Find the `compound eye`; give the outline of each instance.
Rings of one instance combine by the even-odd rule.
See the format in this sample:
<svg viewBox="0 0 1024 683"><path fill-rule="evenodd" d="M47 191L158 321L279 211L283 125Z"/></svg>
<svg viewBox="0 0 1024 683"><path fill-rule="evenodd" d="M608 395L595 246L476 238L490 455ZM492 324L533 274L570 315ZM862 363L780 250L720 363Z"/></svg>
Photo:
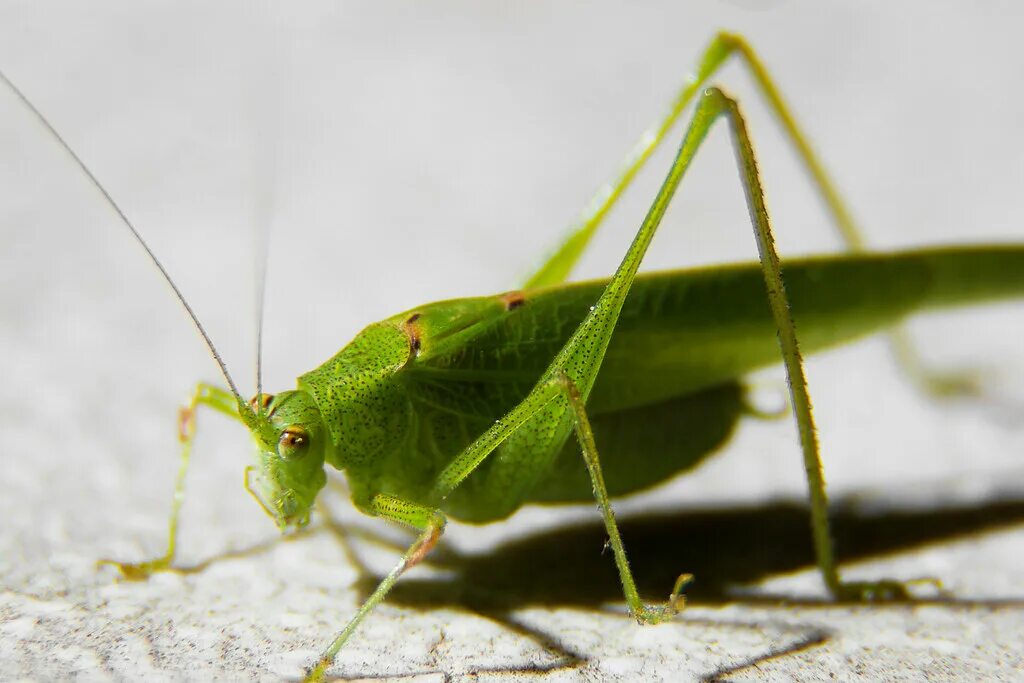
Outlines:
<svg viewBox="0 0 1024 683"><path fill-rule="evenodd" d="M290 425L282 431L279 438L278 447L278 451L281 457L287 460L295 460L306 453L309 442L309 438L308 434L304 428L298 425Z"/></svg>

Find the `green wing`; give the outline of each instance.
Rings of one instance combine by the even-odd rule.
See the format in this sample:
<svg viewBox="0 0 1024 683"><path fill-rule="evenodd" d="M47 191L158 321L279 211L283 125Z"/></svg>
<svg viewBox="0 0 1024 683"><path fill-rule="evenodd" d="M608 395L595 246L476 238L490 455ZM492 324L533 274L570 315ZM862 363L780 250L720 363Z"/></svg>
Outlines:
<svg viewBox="0 0 1024 683"><path fill-rule="evenodd" d="M759 265L751 263L641 275L630 292L587 407L592 415L655 403L734 380L762 367L781 362ZM1024 295L1024 246L935 249L900 253L820 257L784 262L783 270L803 352L809 354L889 327L909 314L929 308ZM492 418L511 408L531 387L597 299L605 283L596 281L524 292L521 305L507 311L502 297L484 297L422 306L423 321L458 308L473 320L446 318L446 324L459 330L457 345L449 342L455 335L445 331L441 345L424 338L424 353L409 366L409 376L437 406Z"/></svg>
<svg viewBox="0 0 1024 683"><path fill-rule="evenodd" d="M756 369L779 362L779 351L759 266L753 263L640 276L628 297L588 406L611 494L620 495L648 487L701 461L727 439L743 410L739 378ZM433 476L473 439L526 395L601 293L604 282L596 281L506 295L456 300L425 305L389 320L406 328L420 350L398 374L415 417L407 446L417 452L401 454L404 477L394 483L394 493L417 499L417 491L428 489ZM784 275L803 350L808 353L848 341L896 323L910 313L925 309L1024 294L1024 246L942 249L894 254L823 257L785 262ZM464 521L487 521L505 516L525 500L554 501L590 500L590 487L574 441L569 439L558 453L537 454L537 466L521 473L502 505L507 486L490 475L502 458L501 449L466 480L449 500L445 508ZM410 478L410 466L422 471Z"/></svg>

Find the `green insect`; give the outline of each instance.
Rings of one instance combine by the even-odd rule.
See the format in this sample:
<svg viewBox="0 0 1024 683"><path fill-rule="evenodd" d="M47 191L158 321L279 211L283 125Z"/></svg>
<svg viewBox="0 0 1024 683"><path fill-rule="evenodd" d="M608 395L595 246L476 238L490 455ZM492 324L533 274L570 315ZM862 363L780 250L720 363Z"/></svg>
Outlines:
<svg viewBox="0 0 1024 683"><path fill-rule="evenodd" d="M801 353L820 350L893 326L915 311L1024 295L1024 246L959 247L884 254L867 252L847 211L758 57L741 37L723 32L715 37L668 111L628 157L619 176L602 189L566 240L519 291L426 304L369 326L330 360L299 378L295 389L244 400L202 325L142 238L88 169L6 77L0 75L60 141L115 209L175 290L220 367L230 390L200 383L181 415L182 464L175 488L166 554L143 563L113 562L127 578L139 579L174 567L179 512L198 408L203 405L243 422L257 444L256 462L246 469L246 487L284 533L308 525L316 498L326 483L325 465L345 471L354 505L362 512L416 528L417 539L306 673L309 680L320 680L348 639L404 572L424 559L441 537L449 517L477 524L504 519L525 503L598 502L630 612L640 623L660 623L681 609L690 575L681 572L666 602L648 603L638 594L609 499L647 488L699 464L727 440L739 419L750 411L739 378L783 359L810 491L811 527L818 566L828 589L837 600L906 598L905 587L891 580L851 584L840 577L830 536L827 499ZM637 276L637 270L671 200L707 133L719 118L729 127L761 262ZM747 66L820 190L852 253L790 261L780 270L752 146L737 103L708 81L731 55ZM619 268L609 280L563 284L607 213L689 105L696 105L678 154ZM898 331L894 346L921 382L940 392L966 389L963 377L933 377L922 371Z"/></svg>

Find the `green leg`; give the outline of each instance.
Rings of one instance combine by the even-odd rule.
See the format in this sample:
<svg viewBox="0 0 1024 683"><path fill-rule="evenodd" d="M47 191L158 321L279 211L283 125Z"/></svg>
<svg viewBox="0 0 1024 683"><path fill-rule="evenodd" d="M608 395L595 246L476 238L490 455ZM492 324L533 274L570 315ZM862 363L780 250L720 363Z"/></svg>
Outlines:
<svg viewBox="0 0 1024 683"><path fill-rule="evenodd" d="M149 577L153 572L171 570L176 548L180 510L184 497L184 488L195 432L195 420L197 408L202 405L212 408L235 419L239 419L237 401L233 394L211 385L203 383L198 383L187 406L182 408L179 413L179 439L182 444L181 461L176 479L168 528L168 545L164 556L139 563L126 563L104 559L98 563L116 566L124 578L131 580L143 580Z"/></svg>
<svg viewBox="0 0 1024 683"><path fill-rule="evenodd" d="M586 413L585 403L575 383L564 373L558 373L558 382L574 415L576 436L581 446L583 458L592 482L594 494L603 517L626 600L631 612L641 623L656 624L674 616L683 606L682 589L694 579L691 574L681 574L676 581L667 603L663 605L650 606L643 603L638 593L612 509L603 476L592 429Z"/></svg>
<svg viewBox="0 0 1024 683"><path fill-rule="evenodd" d="M755 83L794 147L828 208L845 242L852 251L864 251L864 241L845 204L768 72L751 46L739 35L720 31L705 49L692 75L688 77L663 117L646 130L624 161L618 175L599 189L554 253L525 283L524 288L552 285L563 282L585 250L601 222L678 120L685 108L711 79L726 60L735 54L748 69Z"/></svg>
<svg viewBox="0 0 1024 683"><path fill-rule="evenodd" d="M683 587L693 578L687 574L681 575L676 582L668 603L653 605L644 603L639 596L628 562L623 544L614 518L599 462L591 428L584 409L584 399L567 369L577 365L573 362L566 364L563 357L568 352L579 351L580 343L574 336L559 355L543 379L520 404L494 425L453 461L438 478L433 493L435 498L442 501L506 438L538 416L555 419L564 414L568 414L583 448L584 459L594 485L595 497L601 509L627 602L633 616L642 623L658 623L674 615L681 605L680 595ZM613 327L608 327L605 335L610 338Z"/></svg>
<svg viewBox="0 0 1024 683"><path fill-rule="evenodd" d="M556 250L524 284L523 289L557 284L566 280L577 261L581 257L604 218L675 124L686 107L715 74L725 61L735 54L746 67L812 179L814 186L828 209L849 251L860 252L866 251L866 243L847 206L760 58L741 35L720 31L705 49L694 72L681 87L666 113L644 133L624 161L618 175L599 189ZM890 346L897 363L920 390L935 396L967 396L980 394L980 381L976 372L939 372L926 366L905 330L897 327L890 335Z"/></svg>
<svg viewBox="0 0 1024 683"><path fill-rule="evenodd" d="M802 359L799 351L795 327L791 316L765 205L755 158L744 120L735 101L718 92L722 103L714 108L728 116L751 217L754 224L769 300L777 328L797 423L810 493L812 532L818 565L827 588L838 599L905 599L908 595L902 585L892 581L853 583L842 582L836 565L828 515L828 504L819 449Z"/></svg>
<svg viewBox="0 0 1024 683"><path fill-rule="evenodd" d="M591 427L586 415L583 398L577 385L567 372L563 356L579 349L580 343L574 335L552 365L545 377L522 403L496 423L447 467L438 478L433 494L438 500L443 500L507 437L544 412L551 418L568 411L583 450L584 460L593 483L595 496L603 516L626 599L631 612L638 621L651 624L658 623L674 615L681 606L681 591L692 577L685 573L677 579L667 604L649 605L641 600L629 566L622 540L615 521L600 465ZM610 338L613 327L609 327L605 335Z"/></svg>
<svg viewBox="0 0 1024 683"><path fill-rule="evenodd" d="M735 102L715 87L703 92L694 113L693 119L671 168L623 261L598 301L553 363L550 373L561 371L576 385L584 402L591 389L620 310L644 255L684 174L713 123L723 115L728 119L759 252L770 306L779 335L780 346L789 384L810 493L812 532L817 561L826 586L837 598L901 596L902 591L893 583L850 585L841 583L835 560L829 525L827 500L810 400L795 330L789 309L754 155L744 121Z"/></svg>

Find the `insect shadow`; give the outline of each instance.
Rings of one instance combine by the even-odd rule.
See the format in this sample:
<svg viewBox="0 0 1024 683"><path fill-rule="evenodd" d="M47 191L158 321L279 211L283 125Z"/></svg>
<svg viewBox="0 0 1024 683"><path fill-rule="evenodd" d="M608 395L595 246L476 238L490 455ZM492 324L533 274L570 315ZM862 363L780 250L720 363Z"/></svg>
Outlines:
<svg viewBox="0 0 1024 683"><path fill-rule="evenodd" d="M689 605L719 605L730 601L835 606L831 597L795 599L790 595L736 593L735 587L815 566L806 505L793 501L766 504L695 509L683 508L667 513L629 515L620 520L623 536L630 539L639 590L652 596L664 591L665 577L675 578L681 567L696 575L686 592ZM463 554L447 549L433 564L448 570L442 578L411 578L395 592L396 604L425 609L443 606L524 608L529 606L594 608L621 600L613 561L599 556L606 537L603 525L597 520L539 532L499 545L482 554ZM890 555L1024 523L1024 494L1015 498L990 501L971 506L941 507L918 511L860 511L849 501L839 500L832 515L837 544L842 544L841 559L845 562ZM927 602L978 604L945 595Z"/></svg>
<svg viewBox="0 0 1024 683"><path fill-rule="evenodd" d="M424 611L439 608L458 608L491 620L537 643L559 661L550 665L531 665L516 671L548 672L581 666L587 658L553 636L517 618L514 611L534 606L601 610L607 604L621 602L621 591L612 558L600 556L606 539L604 526L599 519L541 531L508 541L479 554L460 553L446 546L430 562L445 574L428 578L410 577L394 587L390 604ZM805 503L783 501L756 505L729 505L624 516L619 522L623 537L629 540L633 568L641 595L658 595L684 568L697 578L686 590L689 605L714 607L729 603L834 607L831 598L807 598L781 594L738 592L736 588L782 574L816 566L808 525L808 513ZM931 544L944 543L1024 523L1024 493L1014 493L974 504L940 505L927 509L865 509L857 495L833 502L833 528L842 562L893 555ZM787 643L746 661L706 673L702 680L715 680L769 660L821 645L829 639L830 632L818 625L799 626L774 624L773 629L793 632ZM914 604L1024 607L1024 599L975 600L944 595L914 600ZM355 587L364 596L373 590L380 578L365 569ZM329 520L328 524L347 545L353 531ZM734 623L739 628L757 628L759 623ZM677 619L693 622L684 611Z"/></svg>

